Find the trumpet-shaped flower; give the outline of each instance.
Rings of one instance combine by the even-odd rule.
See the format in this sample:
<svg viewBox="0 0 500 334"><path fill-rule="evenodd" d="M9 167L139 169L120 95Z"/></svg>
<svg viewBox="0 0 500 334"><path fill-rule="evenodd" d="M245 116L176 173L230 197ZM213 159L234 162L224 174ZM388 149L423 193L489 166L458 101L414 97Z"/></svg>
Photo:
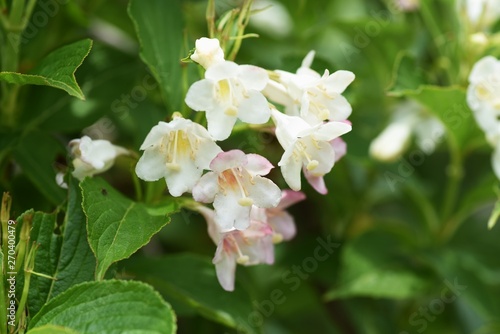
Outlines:
<svg viewBox="0 0 500 334"><path fill-rule="evenodd" d="M469 77L469 86L467 92L467 101L474 114L476 120L478 124L485 133L488 140L493 145L497 144L495 138L500 135L500 61L491 56L487 56L478 61L474 66Z"/></svg>
<svg viewBox="0 0 500 334"><path fill-rule="evenodd" d="M195 51L190 58L201 65L206 69L215 64L220 63L224 61L224 53L221 47L218 39L211 39L205 37L197 39L195 43Z"/></svg>
<svg viewBox="0 0 500 334"><path fill-rule="evenodd" d="M469 85L467 93L467 101L474 114L476 120L479 126L485 133L487 140L494 148L494 152L492 156L492 166L496 175L500 180L500 61L491 56L488 56L478 61L474 66L469 77Z"/></svg>
<svg viewBox="0 0 500 334"><path fill-rule="evenodd" d="M409 145L413 134L416 136L416 143L423 152L430 155L434 150L437 144L441 139L445 132L444 127L438 119L430 115L429 116L422 106L414 101L410 100L399 104L389 124L372 142L370 146L370 155L375 158L381 161L391 162L397 160L403 153Z"/></svg>
<svg viewBox="0 0 500 334"><path fill-rule="evenodd" d="M279 83L270 82L267 86L265 91L269 98L281 104L285 105L287 114L294 116L300 116L313 126L326 120L335 121L340 121L345 120L350 116L352 109L348 101L341 95L350 83L354 80L355 76L352 72L340 70L330 74L327 69L322 76L310 68L315 54L312 50L304 59L301 66L295 74L279 70L275 71L279 76ZM285 91L288 95L288 102L283 97Z"/></svg>
<svg viewBox="0 0 500 334"><path fill-rule="evenodd" d="M185 101L190 108L197 111L206 111L209 132L215 140L223 140L228 138L237 119L250 124L262 124L268 122L270 115L270 110L267 100L260 91L265 87L268 80L268 75L264 69L249 65L239 65L230 61L223 61L210 66L205 73L205 79L195 82L188 90Z"/></svg>
<svg viewBox="0 0 500 334"><path fill-rule="evenodd" d="M226 291L233 291L234 287L236 266L238 264L249 266L263 263L268 264L272 264L274 260L273 231L270 225L265 222L265 216L253 216L248 228L243 231L235 230L227 232L223 232L220 228L219 224L215 221L216 214L213 210L200 206L197 210L203 215L207 222L209 234L217 247L213 262L216 268L216 274L219 282Z"/></svg>
<svg viewBox="0 0 500 334"><path fill-rule="evenodd" d="M262 208L276 207L279 203L281 196L281 191L271 180L261 177L268 174L273 167L271 163L263 157L256 154L246 154L239 150L231 150L231 151L219 153L210 164L211 172L204 174L193 189L193 196L196 201L206 203L213 203L215 210L215 220L222 231L228 231L234 228L241 230L248 228L250 221L250 212L252 205Z"/></svg>
<svg viewBox="0 0 500 334"><path fill-rule="evenodd" d="M301 182L300 173L303 167L307 172L306 176L316 183L326 174L330 172L336 160L334 147L331 142L335 139L351 130L352 126L346 122L331 122L323 123L312 126L300 117L285 115L274 109L272 115L276 125L276 135L278 140L285 151L279 163L284 178L287 183L292 189L297 191L301 189ZM326 189L320 192L324 193Z"/></svg>
<svg viewBox="0 0 500 334"><path fill-rule="evenodd" d="M202 175L204 169L208 169L210 162L216 155L222 151L210 136L205 128L200 125L175 114L173 119L170 123L160 122L153 127L140 148L144 153L136 165L136 174L145 181L154 181L165 178L171 196L179 196L186 192L190 191Z"/></svg>
<svg viewBox="0 0 500 334"><path fill-rule="evenodd" d="M85 136L80 139L73 139L69 144L71 154L73 158L72 162L74 167L72 174L77 179L82 180L88 176L92 176L96 174L104 172L111 168L117 156L127 154L130 152L126 149L112 144L106 140L92 140L89 136Z"/></svg>
<svg viewBox="0 0 500 334"><path fill-rule="evenodd" d="M462 0L457 2L459 9L463 9L469 21L478 28L478 30L490 27L500 16L500 8L497 0Z"/></svg>

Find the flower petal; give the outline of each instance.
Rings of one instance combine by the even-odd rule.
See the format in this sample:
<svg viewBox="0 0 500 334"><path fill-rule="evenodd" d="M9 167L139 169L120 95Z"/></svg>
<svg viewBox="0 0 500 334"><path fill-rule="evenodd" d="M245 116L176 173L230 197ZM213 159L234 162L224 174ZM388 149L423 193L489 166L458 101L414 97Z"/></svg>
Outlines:
<svg viewBox="0 0 500 334"><path fill-rule="evenodd" d="M219 244L217 248L215 256L213 260L216 270L216 274L219 282L223 289L227 291L233 291L234 289L235 278L236 264L236 259L231 256L224 251L223 243L224 241L223 239Z"/></svg>
<svg viewBox="0 0 500 334"><path fill-rule="evenodd" d="M296 232L296 228L293 216L291 216L288 212L284 211L280 211L280 212L273 216L269 218L269 223L272 227L274 232L280 234L285 241L290 240L295 236Z"/></svg>
<svg viewBox="0 0 500 334"><path fill-rule="evenodd" d="M135 169L137 176L143 180L148 181L154 181L158 180L166 175L165 157L156 149L147 149L141 157L138 162Z"/></svg>
<svg viewBox="0 0 500 334"><path fill-rule="evenodd" d="M231 61L222 61L224 62L217 63L209 67L205 73L205 78L217 82L221 80L232 78L236 77L239 71L239 65Z"/></svg>
<svg viewBox="0 0 500 334"><path fill-rule="evenodd" d="M213 81L205 79L192 83L186 95L185 102L190 108L196 111L205 111L214 109L215 103L214 99L215 93L215 85Z"/></svg>
<svg viewBox="0 0 500 334"><path fill-rule="evenodd" d="M261 208L267 208L276 207L279 203L281 199L281 191L279 187L270 180L266 178L259 176L255 176L252 180L252 185L248 185L247 189L249 194L249 197L253 199L254 205Z"/></svg>
<svg viewBox="0 0 500 334"><path fill-rule="evenodd" d="M218 178L217 174L212 172L208 172L207 174L203 175L197 183L193 188L192 193L194 200L203 203L209 203L213 202L216 195L219 189L218 182Z"/></svg>
<svg viewBox="0 0 500 334"><path fill-rule="evenodd" d="M354 73L347 71L341 70L335 72L328 77L325 81L326 87L329 92L335 92L340 94L354 81L355 77Z"/></svg>
<svg viewBox="0 0 500 334"><path fill-rule="evenodd" d="M485 80L498 70L498 61L495 57L491 56L486 56L481 59L475 63L469 76L469 82L474 83L478 83Z"/></svg>
<svg viewBox="0 0 500 334"><path fill-rule="evenodd" d="M252 124L261 124L265 123L269 120L271 113L267 99L265 98L263 94L255 90L250 90L246 92L248 97L242 100L238 108L238 117L244 122Z"/></svg>
<svg viewBox="0 0 500 334"><path fill-rule="evenodd" d="M160 121L157 125L153 126L152 128L146 137L143 143L140 148L140 150L144 150L157 144L161 141L162 137L168 134L171 130L167 123L165 122Z"/></svg>
<svg viewBox="0 0 500 334"><path fill-rule="evenodd" d="M248 154L246 155L247 159L247 163L245 167L250 174L253 175L267 175L274 167L267 159L257 154Z"/></svg>
<svg viewBox="0 0 500 334"><path fill-rule="evenodd" d="M319 193L323 195L327 195L328 191L325 184L323 176L315 176L309 172L305 167L304 169L304 175L309 184Z"/></svg>
<svg viewBox="0 0 500 334"><path fill-rule="evenodd" d="M179 159L178 161L180 168L177 170L169 170L167 167L167 172L165 176L166 181L170 194L175 197L179 197L185 192L191 191L200 178L203 172L202 169L197 167L194 162L188 153L183 155L179 155Z"/></svg>
<svg viewBox="0 0 500 334"><path fill-rule="evenodd" d="M292 190L299 191L301 188L301 182L300 173L302 166L302 161L296 158L293 153L294 147L292 146L286 150L278 164L281 168L282 174L286 182Z"/></svg>
<svg viewBox="0 0 500 334"><path fill-rule="evenodd" d="M210 164L210 169L217 173L221 173L225 170L238 167L247 164L247 157L243 151L234 149L229 151L220 153L214 158Z"/></svg>
<svg viewBox="0 0 500 334"><path fill-rule="evenodd" d="M317 140L322 141L330 141L347 133L351 131L352 127L349 123L333 121L325 123L317 128L317 130L313 132L312 137Z"/></svg>
<svg viewBox="0 0 500 334"><path fill-rule="evenodd" d="M265 88L269 80L269 76L265 70L259 67L251 65L240 65L239 68L238 78L239 78L247 90L254 90L261 91Z"/></svg>
<svg viewBox="0 0 500 334"><path fill-rule="evenodd" d="M228 191L224 194L219 192L215 197L213 205L215 209L215 220L221 229L222 232L230 231L234 228L241 230L245 230L250 224L250 212L251 206L243 206L238 203L238 201L241 197L237 194L233 192Z"/></svg>
<svg viewBox="0 0 500 334"><path fill-rule="evenodd" d="M206 115L208 126L208 131L211 136L216 140L224 140L229 137L236 122L237 118L236 116L230 116L226 114L222 109L217 108L213 110L207 110Z"/></svg>

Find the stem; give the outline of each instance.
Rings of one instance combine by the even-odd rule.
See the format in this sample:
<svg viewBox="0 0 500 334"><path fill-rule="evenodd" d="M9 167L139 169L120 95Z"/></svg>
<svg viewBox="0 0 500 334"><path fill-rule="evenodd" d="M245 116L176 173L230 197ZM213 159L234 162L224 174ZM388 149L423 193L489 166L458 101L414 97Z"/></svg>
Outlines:
<svg viewBox="0 0 500 334"><path fill-rule="evenodd" d="M239 15L237 25L238 29L235 41L230 54L227 60L234 60L240 48L242 39L243 34L246 27L249 21L251 12L250 10L253 0L246 0Z"/></svg>
<svg viewBox="0 0 500 334"><path fill-rule="evenodd" d="M460 225L463 220L452 217L452 213L457 202L458 194L463 176L462 156L457 144L450 139L448 140L451 157L451 161L447 171L448 173L448 183L445 191L441 217L443 222L445 222L442 228L440 235L441 241L446 241L451 237Z"/></svg>
<svg viewBox="0 0 500 334"><path fill-rule="evenodd" d="M420 191L411 187L406 187L405 191L420 211L426 224L426 226L429 231L429 235L433 235L439 230L440 222L438 215L432 204L426 196Z"/></svg>
<svg viewBox="0 0 500 334"><path fill-rule="evenodd" d="M37 246L34 242L25 260L24 273L24 282L22 295L20 300L16 314L16 327L19 328L19 323L21 319L21 315L24 314L24 311L28 295L30 283L32 269L34 268L34 263ZM27 243L26 246L27 248Z"/></svg>
<svg viewBox="0 0 500 334"><path fill-rule="evenodd" d="M215 10L215 0L209 0L208 3L206 13L206 17L208 28L209 37L214 39L216 30L215 25L215 19L216 15Z"/></svg>
<svg viewBox="0 0 500 334"><path fill-rule="evenodd" d="M16 25L20 24L22 22L23 14L25 6L25 0L13 0L11 8L9 18L9 22L10 20L11 24Z"/></svg>

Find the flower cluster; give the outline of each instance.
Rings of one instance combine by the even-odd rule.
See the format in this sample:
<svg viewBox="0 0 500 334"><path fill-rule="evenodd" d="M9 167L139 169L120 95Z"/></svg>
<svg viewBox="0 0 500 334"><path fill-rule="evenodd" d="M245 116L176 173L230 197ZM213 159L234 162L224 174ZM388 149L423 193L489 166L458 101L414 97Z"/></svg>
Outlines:
<svg viewBox="0 0 500 334"><path fill-rule="evenodd" d="M353 109L341 94L354 79L354 74L347 71L338 71L331 74L326 69L322 76L310 68L315 52L309 53L296 73L281 71L269 71L253 65L240 65L224 58L224 52L217 39L201 38L196 41L195 51L190 58L205 69L204 78L192 84L185 97L185 103L192 109L206 116L207 128L175 112L169 123L161 121L151 129L140 148L143 152L135 168L137 176L146 181L154 181L164 178L170 195L176 197L191 193L194 200L187 199L188 207L201 213L206 219L210 236L218 247L213 260L219 281L225 290L234 290L235 264L251 265L262 263L271 264L274 260L274 244L292 238L296 232L293 218L283 209L305 198L301 190L301 174L320 194L328 193L323 178L346 152L346 143L339 137L351 130L351 124L347 119ZM229 138L237 122L259 125L269 131L273 131L284 152L279 163L283 177L291 190L282 190L272 181L266 177L274 167L266 158L257 154L246 154L240 150L223 151L216 142ZM84 171L84 175L91 175L105 170L110 162L122 151L108 142L109 151L104 164L92 167L93 171ZM273 103L283 106L284 112L279 111ZM213 209L203 205L212 203ZM76 171L81 168L75 162Z"/></svg>
<svg viewBox="0 0 500 334"><path fill-rule="evenodd" d="M467 102L473 113L479 127L484 131L487 141L493 146L494 150L492 157L492 163L495 174L500 180L500 61L491 56L486 56L478 61L474 66L469 77L469 86L467 92Z"/></svg>

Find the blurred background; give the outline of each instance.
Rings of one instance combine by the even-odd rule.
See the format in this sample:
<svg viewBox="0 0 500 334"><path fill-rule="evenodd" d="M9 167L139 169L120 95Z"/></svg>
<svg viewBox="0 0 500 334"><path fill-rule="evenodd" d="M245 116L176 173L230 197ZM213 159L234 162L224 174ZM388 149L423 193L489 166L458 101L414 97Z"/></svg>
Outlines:
<svg viewBox="0 0 500 334"><path fill-rule="evenodd" d="M144 249L116 268L118 274L150 282L172 305L178 317L178 333L401 333L500 333L500 227L486 228L497 197L498 182L491 169L491 151L466 104L464 91L472 64L485 54L499 55L497 47L481 42L479 33L493 40L498 24L471 31L472 19L456 1L381 0L321 1L289 0L255 1L254 8L272 7L253 16L246 31L260 37L244 39L236 63L295 72L310 49L317 52L312 68L319 71L351 70L357 77L344 94L353 107L351 132L344 136L349 152L325 178L330 193L319 196L307 183L302 187L308 199L290 208L298 229L294 240L277 245L274 266L238 267L236 292L228 293L218 287L210 261L216 249L206 232L206 224L199 215L183 209ZM136 151L153 125L168 118L177 109L188 110L179 97L164 102L154 77L139 56L140 46L124 0L57 0L39 1L22 41L21 69L27 71L45 55L60 46L88 36L95 41L93 49L76 74L87 100L79 101L58 90L36 86L21 90L22 115L19 123L36 130L13 157L22 168L24 152L30 151L39 166L38 174L18 171L19 165L3 162L0 190L10 190L14 200L13 212L17 215L29 207L49 212L65 192L60 188L48 196L40 178L53 178L59 166L66 165L66 142L85 134L95 139L105 139ZM166 45L166 58L185 58L197 38L207 36L206 1L170 1L174 14L165 13ZM248 153L260 153L276 165L281 156L281 148L272 135L254 132L237 134L221 144L223 149L238 147ZM402 119L405 113L414 113L421 130L411 127L406 135L388 136L378 151L370 146L391 122ZM121 160L104 177L126 195L133 196L130 161ZM182 92L201 75L196 64L178 63L179 80L173 91ZM464 125L469 127L457 172L450 136ZM216 0L216 11L219 15L242 4L237 0ZM454 88L442 91L436 88L418 92L420 85ZM277 170L270 175L282 187L286 186ZM36 142L43 142L45 154L36 154ZM164 255L184 254L174 260L162 261ZM4 146L12 145L7 134L1 141ZM428 118L439 119L438 124L425 122Z"/></svg>

